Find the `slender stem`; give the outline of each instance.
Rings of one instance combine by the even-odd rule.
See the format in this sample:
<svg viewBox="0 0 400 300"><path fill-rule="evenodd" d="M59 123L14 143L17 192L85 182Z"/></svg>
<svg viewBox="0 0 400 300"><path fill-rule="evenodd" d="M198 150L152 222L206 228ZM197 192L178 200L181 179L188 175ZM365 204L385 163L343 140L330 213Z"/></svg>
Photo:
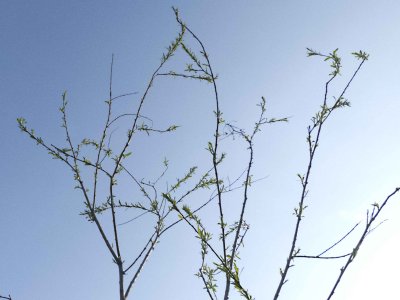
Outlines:
<svg viewBox="0 0 400 300"><path fill-rule="evenodd" d="M144 266L144 265L150 256L154 249L156 244L158 241L160 237L160 233L162 225L161 223L158 223L157 228L155 239L151 241L151 245L149 249L146 253L139 266L133 277L130 282L125 293L125 298L127 298L129 294L131 289L142 270Z"/></svg>
<svg viewBox="0 0 400 300"><path fill-rule="evenodd" d="M320 134L322 127L323 123L319 123L318 129L317 136L315 140L314 146L312 146L310 141L310 156L304 183L303 182L303 186L297 213L297 219L291 245L285 267L281 275L281 279L277 289L274 296L274 300L278 299L280 292L283 286L287 282L286 277L293 260L297 243L297 239L301 221L302 219L302 212L304 208L304 201L307 194L307 190L309 179L311 173L312 165L315 153L319 140ZM329 82L334 78L331 78L326 84L325 100L324 102L325 104L328 86ZM309 140L311 139L310 132L309 134Z"/></svg>
<svg viewBox="0 0 400 300"><path fill-rule="evenodd" d="M339 275L335 282L333 287L328 297L327 296L327 300L330 300L334 294L344 274L348 268L349 266L354 260L362 244L367 236L370 232L371 230L371 226L379 215L382 210L386 205L390 199L391 198L400 191L400 188L396 188L391 194L389 194L380 206L378 206L376 213L375 211L375 207L374 209L368 217L366 226L359 240L353 250L346 263L340 270L340 271Z"/></svg>
<svg viewBox="0 0 400 300"><path fill-rule="evenodd" d="M302 258L319 259L337 259L347 257L353 253L347 253L347 254L336 256L322 256L318 255L314 256L310 255L294 255L294 258Z"/></svg>
<svg viewBox="0 0 400 300"><path fill-rule="evenodd" d="M93 208L95 207L97 190L98 178L98 173L101 153L104 147L104 143L107 133L107 129L108 129L111 116L112 100L113 99L112 92L113 67L114 63L114 55L112 55L111 63L110 68L109 91L108 110L108 111L106 120L100 141L96 160L94 176L93 197L92 204Z"/></svg>
<svg viewBox="0 0 400 300"><path fill-rule="evenodd" d="M149 239L148 241L142 250L132 263L124 270L124 273L128 272L137 262L146 250L148 246L149 245L153 245L154 243L153 238L157 233L157 231L155 231ZM159 234L158 235L160 236L162 232Z"/></svg>
<svg viewBox="0 0 400 300"><path fill-rule="evenodd" d="M331 246L329 247L318 255L316 256L320 256L319 257L326 253L332 249L340 243L347 237L351 234L360 223L359 221L352 229L348 232L338 241Z"/></svg>
<svg viewBox="0 0 400 300"><path fill-rule="evenodd" d="M281 274L281 279L279 283L273 299L277 300L283 286L287 281L286 277L291 266L293 260L296 256L296 252L297 240L303 213L305 207L304 202L307 195L307 189L311 172L312 165L319 142L321 132L323 125L335 108L337 108L348 88L364 63L366 59L363 59L344 88L334 104L333 105L320 120L315 120L313 126L308 128L308 139L307 137L309 148L309 160L305 177L302 183L302 192L296 214L297 219L291 245L285 267ZM327 105L328 88L330 83L337 75L335 72L327 82L326 81L325 88L324 99L322 109L326 109ZM317 132L314 141L312 141L312 132L317 128Z"/></svg>
<svg viewBox="0 0 400 300"><path fill-rule="evenodd" d="M222 248L223 258L224 264L227 265L227 251L226 242L225 225L223 209L222 196L223 192L222 191L218 169L218 145L220 134L220 126L222 119L221 113L219 105L219 100L218 91L216 83L215 78L209 58L206 50L202 42L187 26L177 17L177 22L186 28L186 29L193 37L199 44L202 50L204 58L206 59L207 65L209 69L209 73L213 86L216 109L215 113L216 117L216 124L214 136L214 143L212 151L212 157L214 173L216 181L219 215L219 223L221 231ZM229 276L227 274L226 283L226 287L225 291L224 300L228 299L230 280Z"/></svg>

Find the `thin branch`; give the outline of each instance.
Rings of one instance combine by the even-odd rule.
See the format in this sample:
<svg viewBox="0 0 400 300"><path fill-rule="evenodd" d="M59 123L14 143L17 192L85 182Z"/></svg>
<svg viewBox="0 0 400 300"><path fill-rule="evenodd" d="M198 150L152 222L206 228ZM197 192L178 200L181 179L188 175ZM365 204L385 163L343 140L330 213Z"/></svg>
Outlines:
<svg viewBox="0 0 400 300"><path fill-rule="evenodd" d="M115 206L113 190L114 182L114 177L116 173L115 169L109 178L109 196L113 229L114 236L114 240L116 248L117 259L114 260L118 267L119 286L119 290L120 300L125 300L124 293L124 281L123 264L121 256L117 226L115 211ZM108 111L106 124L104 128L103 133L99 147L97 158L97 164L100 160L100 157L109 124L111 116L112 98L113 98L112 93L113 67L114 57L113 55L112 58L110 73L109 92ZM97 181L97 168L94 177L95 183L94 196L93 201L93 205L95 202L95 196Z"/></svg>
<svg viewBox="0 0 400 300"><path fill-rule="evenodd" d="M203 258L202 265L199 269L199 273L198 273L201 278L203 282L203 284L206 290L208 295L211 300L215 300L214 299L209 288L206 280L203 273L202 268L204 264L204 260Z"/></svg>
<svg viewBox="0 0 400 300"><path fill-rule="evenodd" d="M335 292L344 274L348 268L355 258L362 244L367 236L371 231L371 227L374 222L388 202L392 197L400 191L399 187L386 197L386 198L381 205L374 204L374 208L370 215L367 221L366 226L359 240L353 250L346 263L340 270L340 272L328 297L327 300L330 300ZM375 212L375 207L377 209Z"/></svg>
<svg viewBox="0 0 400 300"><path fill-rule="evenodd" d="M124 97L136 94L139 94L136 92L129 92L131 93L127 93L123 94L110 98L111 101Z"/></svg>
<svg viewBox="0 0 400 300"><path fill-rule="evenodd" d="M109 90L109 100L107 101L108 105L108 110L106 120L100 140L99 147L97 154L96 162L95 166L96 166L94 174L94 179L93 194L92 205L93 209L95 207L97 191L98 177L98 173L100 161L101 153L104 147L104 142L107 134L107 130L109 125L109 121L111 116L112 110L111 112L112 106L112 88L113 72L114 58L114 54L112 54L111 62L110 67Z"/></svg>
<svg viewBox="0 0 400 300"><path fill-rule="evenodd" d="M53 147L59 154L61 153L67 157L74 159L79 162L82 163L87 166L90 166L101 171L106 175L109 177L112 175L98 164L97 165L97 166L89 161L70 154L69 153L64 151L58 147L52 144L51 143L51 147Z"/></svg>
<svg viewBox="0 0 400 300"><path fill-rule="evenodd" d="M123 113L125 114L121 114L116 117L108 123L108 127L112 125L112 123L113 123L119 119L124 117L127 116L135 116L136 118L137 114L131 113ZM140 115L139 115L139 117L147 120L151 122L152 124L153 122L150 118Z"/></svg>
<svg viewBox="0 0 400 300"><path fill-rule="evenodd" d="M314 256L310 255L294 255L294 258L303 258L320 259L337 259L347 257L353 253L347 253L347 254L336 256L322 256L318 255Z"/></svg>
<svg viewBox="0 0 400 300"><path fill-rule="evenodd" d="M341 239L325 250L318 255L317 256L319 257L326 253L337 245L341 242L354 231L356 227L361 223L359 221L351 230L344 235Z"/></svg>
<svg viewBox="0 0 400 300"><path fill-rule="evenodd" d="M333 72L329 80L325 84L325 88L323 104L320 112L313 120L313 125L308 127L308 134L307 138L309 149L309 160L305 177L302 180L302 190L298 208L295 209L295 214L297 219L293 236L289 252L284 270L281 273L281 279L279 283L273 299L278 300L280 292L283 286L287 281L286 277L291 266L296 253L297 240L301 221L303 217L303 213L305 208L304 202L308 192L307 188L309 182L309 178L311 174L312 166L316 151L319 144L319 140L323 125L334 109L338 107L339 102L342 98L366 59L363 59L355 71L331 109L326 110L327 108L327 103L328 89L330 84L336 77L339 72ZM315 128L317 131L314 141L312 134ZM339 63L338 67L340 67L340 59Z"/></svg>
<svg viewBox="0 0 400 300"><path fill-rule="evenodd" d="M137 262L146 250L148 246L148 245L153 244L153 239L156 234L157 236L157 229L151 236L145 246L139 254L135 259L124 271L124 273L128 272ZM160 234L159 235L160 237Z"/></svg>
<svg viewBox="0 0 400 300"><path fill-rule="evenodd" d="M254 158L253 139L256 133L260 130L260 126L266 122L266 119L264 118L265 108L265 100L266 99L262 98L261 109L259 120L257 121L253 131L250 136L246 134L243 130L237 130L235 127L231 126L230 127L233 133L239 134L248 144L249 155L248 164L246 170L246 174L244 186L243 198L239 221L237 227L235 237L233 242L229 265L229 270L232 271L232 270L239 245L243 243L244 234L240 240L239 240L242 227L244 220L244 215L247 203L248 197L248 188L251 184L251 171L253 163ZM225 286L225 299L228 299L229 297L230 284ZM245 233L248 231L246 229Z"/></svg>
<svg viewBox="0 0 400 300"><path fill-rule="evenodd" d="M130 282L125 293L125 298L127 298L131 289L142 270L144 266L144 265L152 252L153 251L156 244L157 243L160 236L161 225L159 222L157 229L156 236L154 240L151 240L150 247L143 258L138 268ZM131 265L132 267L135 262L136 264L136 261ZM141 253L140 256L142 255Z"/></svg>
<svg viewBox="0 0 400 300"><path fill-rule="evenodd" d="M377 225L369 230L367 234L368 235L370 234L385 222L389 220L387 219L386 219L382 221Z"/></svg>
<svg viewBox="0 0 400 300"><path fill-rule="evenodd" d="M118 226L121 226L129 223L136 220L137 219L150 212L148 211L146 211L133 218L129 220L118 224Z"/></svg>
<svg viewBox="0 0 400 300"><path fill-rule="evenodd" d="M176 15L176 19L179 24L185 28L198 43L201 47L203 56L206 60L214 91L216 109L215 113L216 117L216 124L214 136L214 143L212 151L212 158L214 170L214 174L216 179L217 192L219 213L219 223L221 231L222 249L224 265L227 265L227 252L225 232L225 225L223 209L222 204L222 189L220 185L220 182L218 170L218 160L217 156L218 150L218 142L220 135L220 125L222 121L222 115L219 106L219 99L217 87L214 74L212 68L207 52L202 42L187 26L179 17L177 11L175 11ZM229 286L230 284L230 279L227 275L226 281L226 285ZM224 300L228 300L228 296L225 292Z"/></svg>

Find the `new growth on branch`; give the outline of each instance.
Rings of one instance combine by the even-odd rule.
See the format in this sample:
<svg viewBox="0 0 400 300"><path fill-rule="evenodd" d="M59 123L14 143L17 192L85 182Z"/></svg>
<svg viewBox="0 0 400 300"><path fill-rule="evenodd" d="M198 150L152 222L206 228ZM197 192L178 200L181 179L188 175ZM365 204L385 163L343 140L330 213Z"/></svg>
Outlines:
<svg viewBox="0 0 400 300"><path fill-rule="evenodd" d="M224 120L220 100L216 74L213 68L209 54L203 42L181 18L177 9L172 8L180 31L167 48L149 79L142 95L137 96L133 92L114 96L113 89L114 55L111 60L108 98L105 102L107 114L97 138L85 138L79 142L73 140L70 132L67 93L62 94L60 112L66 145L55 145L47 141L30 128L24 118L17 118L19 128L54 159L58 160L71 172L77 189L81 192L83 207L81 214L95 227L117 270L118 294L120 300L128 299L144 267L164 233L181 223L191 229L194 236L199 242L200 253L196 275L201 281L206 295L210 300L231 299L234 292L243 298L249 300L255 300L242 278L239 253L250 227L246 217L246 208L250 200L249 190L258 179L254 179L252 174L255 161L255 142L262 129L275 123L288 122L288 118L268 118L267 113L267 102L263 96L258 106L260 110L251 130L247 131ZM133 142L139 135L170 134L179 129L174 123L165 128L155 128L152 120L142 114L149 95L160 77L169 77L196 80L207 83L213 93L214 113L214 128L210 135L210 140L205 147L209 154L209 164L205 170L193 165L172 184L165 184L163 180L170 164L166 157L162 163L162 172L151 179L144 179L139 170L131 170L128 161L135 155ZM345 259L326 299L331 299L349 266L353 262L365 239L375 228L378 216L393 196L399 192L398 187L380 203L375 203L367 213L364 228L352 249L340 255L329 255L330 251L361 227L359 223L325 249L316 254L305 254L301 252L299 235L304 215L310 204L307 198L313 167L316 162L316 154L322 141L324 125L338 109L350 106L345 94L369 56L362 51L352 53L359 62L354 72L337 96L332 98L329 90L332 83L340 74L342 66L337 49L326 55L307 47L307 56L321 58L330 64L329 78L325 83L320 105L306 131L308 154L308 161L304 171L298 174L301 186L301 192L293 214L296 220L288 247L287 258L281 269L273 299L278 300L296 259ZM232 182L222 169L227 153L221 150L221 142L230 137L236 137L246 145L247 156L243 158L245 169L241 174L231 174ZM121 226L147 215L152 220L151 233L134 256L122 246L136 241L121 239ZM120 176L128 178L141 194L140 201L121 200ZM116 148L111 139L114 128L123 120L129 122L123 144ZM172 59L178 50L183 53L187 62L184 71L167 70L166 63ZM136 109L119 114L114 113L115 101L127 97L135 99ZM201 217L202 208L214 204L218 217L211 226L205 224ZM209 191L209 197L196 207L191 207L187 201L199 191ZM226 214L227 206L236 210L236 220L228 220ZM121 221L120 213L125 210L133 212L130 221ZM241 192L239 200L231 201L231 191ZM0 298L12 300L11 296ZM110 232L104 228L113 228ZM141 230L139 225L135 230Z"/></svg>

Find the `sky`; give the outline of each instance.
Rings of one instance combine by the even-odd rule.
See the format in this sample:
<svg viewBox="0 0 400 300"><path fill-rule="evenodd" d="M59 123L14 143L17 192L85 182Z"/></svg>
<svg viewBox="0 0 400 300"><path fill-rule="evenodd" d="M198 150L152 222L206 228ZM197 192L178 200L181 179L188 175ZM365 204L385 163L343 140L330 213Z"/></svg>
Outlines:
<svg viewBox="0 0 400 300"><path fill-rule="evenodd" d="M362 50L371 55L346 94L352 106L336 112L326 125L313 167L306 210L299 237L299 246L304 254L315 254L333 244L360 220L364 227L366 212L374 202L382 202L400 183L399 95L400 5L398 1L290 1L78 1L2 1L0 5L0 125L2 169L0 186L0 295L12 294L13 300L82 299L117 299L117 271L94 225L78 214L84 209L82 195L75 189L72 173L60 162L54 160L18 129L16 118L23 117L47 143L65 146L59 110L61 94L67 90L69 124L73 139L98 138L106 115L111 58L114 54L113 94L136 93L118 102L118 113L132 113L163 53L179 30L170 6L178 7L182 17L204 44L216 74L221 108L225 121L250 130L258 115L257 105L263 95L267 100L268 117L288 117L290 122L268 125L255 137L254 179L264 178L251 186L245 220L251 225L241 252L240 268L244 284L256 299L272 299L279 280L279 270L285 263L295 222L293 211L299 200L301 187L296 174L305 172L307 160L306 132L311 118L319 108L330 69L328 64L315 57L307 58L307 46L327 54L337 48L343 64L342 75L333 83L331 97L343 88L358 64L350 52ZM155 127L162 128L175 124L180 126L176 132L166 135L140 136L132 146L131 168L140 179L153 180L161 173L164 157L169 160L169 168L162 185L173 182L193 165L204 171L210 166L210 157L205 148L213 137L215 108L211 85L197 81L158 77L143 108L143 115L151 119ZM396 196L385 209L379 221L387 220L368 237L335 294L335 299L398 299L398 248L400 244L400 197ZM200 245L190 228L182 222L164 235L146 265L131 295L131 299L207 299L200 280L194 276L200 264ZM279 299L317 300L326 298L344 261L298 261L292 269ZM220 145L228 155L221 172L224 179L234 179L246 165L246 145L238 139L226 140ZM144 217L120 227L124 237L124 250L136 252L147 236L149 221ZM217 239L217 202L212 202L200 215ZM238 217L240 195L236 192L226 196L226 212L231 223ZM182 70L187 61L182 52L178 52L164 70ZM361 232L357 230L331 254L340 254L351 248ZM139 197L129 181L122 179L120 194L127 199ZM115 128L115 146L119 147L126 130L123 122ZM203 202L207 192L192 196L188 203L194 207ZM134 218L135 212L122 211L119 221L124 222ZM195 42L188 38L187 43L197 50ZM231 299L240 299L234 292Z"/></svg>

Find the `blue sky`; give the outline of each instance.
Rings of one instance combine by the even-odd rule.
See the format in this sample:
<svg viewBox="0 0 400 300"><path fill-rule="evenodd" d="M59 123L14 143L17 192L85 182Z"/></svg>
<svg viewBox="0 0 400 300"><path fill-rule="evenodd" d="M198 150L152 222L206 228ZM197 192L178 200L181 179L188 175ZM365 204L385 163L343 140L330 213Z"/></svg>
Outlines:
<svg viewBox="0 0 400 300"><path fill-rule="evenodd" d="M306 128L321 102L324 84L330 71L326 63L306 56L306 46L326 53L339 47L344 69L332 90L339 91L358 63L349 54L361 49L370 53L370 58L348 92L352 107L338 112L327 124L317 156L308 199L309 207L302 227L299 245L305 252L314 253L327 247L360 220L364 220L366 211L374 201L379 202L400 184L399 135L399 67L400 39L398 35L400 4L396 1L307 1L112 1L0 1L0 102L0 124L2 168L0 211L0 294L12 294L15 300L30 299L117 299L116 269L94 226L79 215L83 208L81 195L74 187L72 175L61 163L53 160L18 130L15 118L23 116L38 134L50 142L62 146L65 141L58 110L61 92L68 91L70 121L73 138L97 137L105 115L111 54L115 55L113 93L136 92L140 95L166 47L179 31L170 6L176 6L187 23L206 45L218 79L221 107L226 120L249 129L257 116L256 106L262 95L267 98L269 116L290 118L289 123L266 127L256 139L254 178L267 177L252 187L246 219L252 226L241 254L244 282L256 299L271 298L279 279L279 270L284 264L295 219L292 212L298 201L300 189L296 174L304 172L307 157ZM161 78L156 83L143 112L161 127L176 124L181 126L176 133L166 136L140 137L133 148L132 168L144 178L156 178L165 156L171 161L167 179L173 180L194 164L204 169L211 163L205 149L213 133L213 97L209 85L185 80ZM182 224L164 236L144 270L131 297L143 299L203 299L207 296L195 275L200 259L198 242L188 227ZM370 236L338 291L336 299L395 299L399 296L393 278L398 267L396 248L400 245L399 196L386 209L381 219L390 219ZM342 263L299 261L290 276L280 299L324 299ZM227 141L223 146L228 153L224 176L235 177L244 165L245 144ZM145 237L141 219L122 228L129 237L126 247L134 249ZM203 213L203 218L212 225L217 207L214 202ZM121 101L120 111L132 111L137 95ZM185 60L178 53L167 69L183 68ZM234 193L226 212L234 215L237 209ZM131 191L128 185L122 193L129 196ZM120 221L128 220L131 216L125 213ZM190 199L194 206L202 199Z"/></svg>

